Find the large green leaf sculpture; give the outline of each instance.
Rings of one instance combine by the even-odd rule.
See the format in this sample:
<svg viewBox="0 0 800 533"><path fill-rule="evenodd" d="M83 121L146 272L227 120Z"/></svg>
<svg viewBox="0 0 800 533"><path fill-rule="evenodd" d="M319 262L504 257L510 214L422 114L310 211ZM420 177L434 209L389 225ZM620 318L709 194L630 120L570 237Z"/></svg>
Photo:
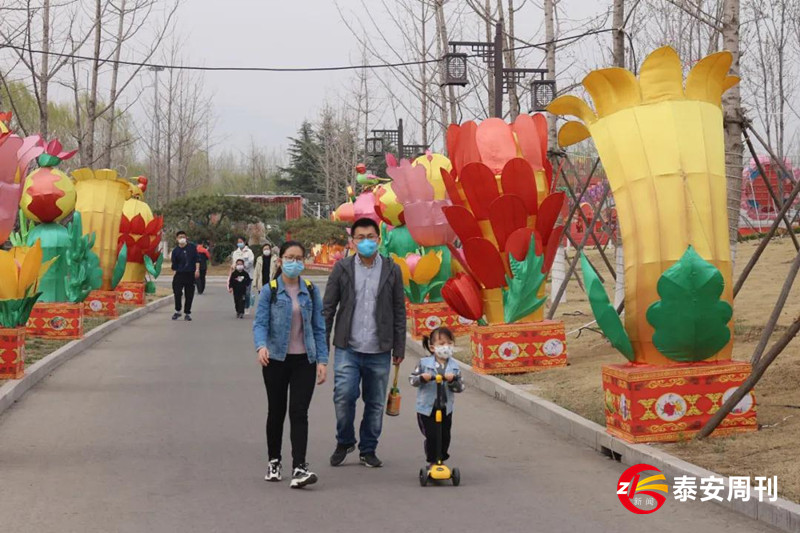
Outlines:
<svg viewBox="0 0 800 533"><path fill-rule="evenodd" d="M583 253L581 255L581 264L584 282L589 302L598 325L605 336L609 339L610 343L630 361L634 361L634 351L626 331L617 312L611 303L599 277Z"/></svg>
<svg viewBox="0 0 800 533"><path fill-rule="evenodd" d="M505 322L510 324L532 313L544 304L546 298L537 298L537 293L547 277L542 273L543 255L535 254L535 237L532 233L528 251L524 260L519 262L509 253L509 264L513 277L505 276L508 288L503 290L504 318Z"/></svg>
<svg viewBox="0 0 800 533"><path fill-rule="evenodd" d="M127 246L128 245L124 244L119 251L117 259L112 276L111 290L115 290L117 286L122 278L123 277L127 262Z"/></svg>
<svg viewBox="0 0 800 533"><path fill-rule="evenodd" d="M0 300L0 327L11 328L21 327L25 326L29 318L34 305L41 295L41 292L34 293L31 290L24 298L9 300Z"/></svg>
<svg viewBox="0 0 800 533"><path fill-rule="evenodd" d="M157 279L161 273L164 256L160 252L158 258L154 263L150 257L145 254L143 258L146 271L155 279Z"/></svg>
<svg viewBox="0 0 800 533"><path fill-rule="evenodd" d="M660 276L657 287L661 300L652 304L647 310L646 317L655 330L652 340L654 345L666 357L677 362L695 362L710 358L722 349L730 341L731 333L727 323L731 320L733 310L730 304L719 299L725 286L723 276L715 266L701 257L689 246L682 258Z"/></svg>
<svg viewBox="0 0 800 533"><path fill-rule="evenodd" d="M83 235L81 214L75 211L72 221L67 227L71 244L66 252L66 268L67 272L66 287L67 301L74 303L83 302L92 290L99 289L102 285L102 271L99 258L92 249L95 239L95 233L88 235Z"/></svg>

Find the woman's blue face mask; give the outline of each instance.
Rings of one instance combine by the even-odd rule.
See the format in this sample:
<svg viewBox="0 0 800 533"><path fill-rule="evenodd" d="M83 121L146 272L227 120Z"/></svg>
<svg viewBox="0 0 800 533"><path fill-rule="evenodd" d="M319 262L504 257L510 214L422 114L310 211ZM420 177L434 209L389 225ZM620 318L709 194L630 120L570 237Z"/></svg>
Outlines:
<svg viewBox="0 0 800 533"><path fill-rule="evenodd" d="M304 269L304 263L301 261L284 259L282 262L282 271L287 277L292 278L297 278L301 273Z"/></svg>

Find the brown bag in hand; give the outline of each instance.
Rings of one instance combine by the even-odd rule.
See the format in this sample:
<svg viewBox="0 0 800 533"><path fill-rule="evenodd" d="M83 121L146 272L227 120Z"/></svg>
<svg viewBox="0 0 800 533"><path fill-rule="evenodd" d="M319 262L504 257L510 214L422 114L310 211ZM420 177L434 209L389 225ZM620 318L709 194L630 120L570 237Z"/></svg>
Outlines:
<svg viewBox="0 0 800 533"><path fill-rule="evenodd" d="M386 414L390 416L398 416L400 413L401 397L398 385L399 365L395 365L395 370L393 384L388 396L386 408Z"/></svg>

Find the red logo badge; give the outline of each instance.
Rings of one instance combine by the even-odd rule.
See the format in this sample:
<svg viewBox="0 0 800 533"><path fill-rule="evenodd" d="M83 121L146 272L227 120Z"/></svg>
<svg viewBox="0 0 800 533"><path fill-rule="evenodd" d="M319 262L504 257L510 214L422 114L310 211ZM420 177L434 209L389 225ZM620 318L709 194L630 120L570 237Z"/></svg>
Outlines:
<svg viewBox="0 0 800 533"><path fill-rule="evenodd" d="M669 492L669 487L666 479L659 469L647 464L637 464L625 470L618 481L617 494L620 501L625 508L636 514L649 514L659 509L664 503Z"/></svg>

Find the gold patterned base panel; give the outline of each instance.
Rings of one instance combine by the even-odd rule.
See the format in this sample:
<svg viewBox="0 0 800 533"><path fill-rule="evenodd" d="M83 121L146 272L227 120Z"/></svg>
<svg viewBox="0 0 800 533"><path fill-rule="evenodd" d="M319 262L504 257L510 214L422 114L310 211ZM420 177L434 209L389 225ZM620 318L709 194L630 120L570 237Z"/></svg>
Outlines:
<svg viewBox="0 0 800 533"><path fill-rule="evenodd" d="M472 366L476 372L484 374L506 374L531 372L567 366L567 348L563 321L547 321L473 327L471 335L471 346L473 355Z"/></svg>
<svg viewBox="0 0 800 533"><path fill-rule="evenodd" d="M725 361L708 363L682 364L666 367L643 365L605 365L602 370L607 432L629 442L669 442L687 439L700 430L711 417L750 374L750 365L744 362ZM718 436L757 430L755 393L751 391L722 422L712 435Z"/></svg>
<svg viewBox="0 0 800 533"><path fill-rule="evenodd" d="M79 339L83 337L84 333L83 321L84 317L84 302L76 303L54 302L37 302L33 308L26 326L28 336L36 338L69 339Z"/></svg>
<svg viewBox="0 0 800 533"><path fill-rule="evenodd" d="M409 303L407 313L411 320L411 330L412 338L416 340L421 340L423 336L429 335L432 330L441 327L446 327L452 331L456 336L469 334L474 326L475 322L464 318L460 316L451 309L447 303L443 302L425 303L419 304Z"/></svg>

